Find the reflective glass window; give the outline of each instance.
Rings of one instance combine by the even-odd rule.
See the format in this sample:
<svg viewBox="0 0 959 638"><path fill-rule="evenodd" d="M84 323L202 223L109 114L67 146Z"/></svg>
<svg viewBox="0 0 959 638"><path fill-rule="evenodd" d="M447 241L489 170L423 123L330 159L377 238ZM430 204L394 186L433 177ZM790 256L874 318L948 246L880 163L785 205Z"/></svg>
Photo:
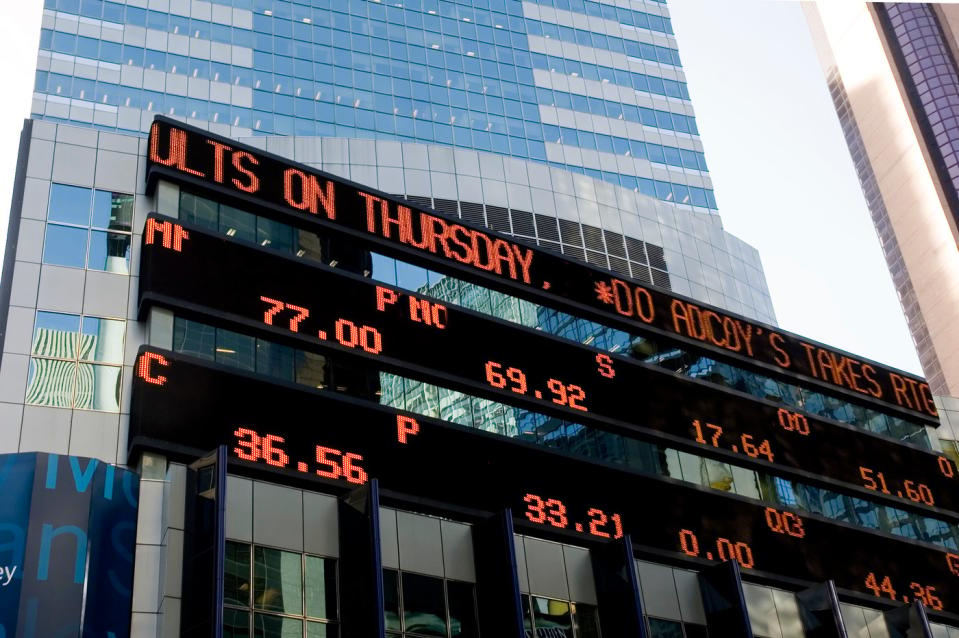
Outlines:
<svg viewBox="0 0 959 638"><path fill-rule="evenodd" d="M307 638L337 638L339 635L337 625L333 625L325 623L307 622L307 630L306 634Z"/></svg>
<svg viewBox="0 0 959 638"><path fill-rule="evenodd" d="M228 330L217 328L216 334L215 361L232 367L252 371L256 368L255 362L256 356L255 338Z"/></svg>
<svg viewBox="0 0 959 638"><path fill-rule="evenodd" d="M399 586L398 573L393 570L384 570L384 606L385 622L387 631L393 631L398 632L402 630L402 624L400 616L400 609Z"/></svg>
<svg viewBox="0 0 959 638"><path fill-rule="evenodd" d="M27 404L69 408L73 407L73 400L74 382L77 366L76 362L50 359L31 358L28 376L28 382L25 400Z"/></svg>
<svg viewBox="0 0 959 638"><path fill-rule="evenodd" d="M98 270L129 275L130 268L131 246L131 235L127 234L98 231L91 231L90 236L89 256L87 266L90 270Z"/></svg>
<svg viewBox="0 0 959 638"><path fill-rule="evenodd" d="M223 612L223 634L224 638L250 638L250 633L249 626L250 618L249 614L245 611L227 608Z"/></svg>
<svg viewBox="0 0 959 638"><path fill-rule="evenodd" d="M258 613L254 615L254 630L253 634L254 638L302 638L303 634L303 621L299 619L274 615Z"/></svg>
<svg viewBox="0 0 959 638"><path fill-rule="evenodd" d="M126 322L41 311L36 315L26 402L31 404L119 412L122 351ZM92 361L117 363L113 365L83 363Z"/></svg>
<svg viewBox="0 0 959 638"><path fill-rule="evenodd" d="M51 187L50 198L47 217L48 221L54 221L85 226L89 224L92 189L54 183Z"/></svg>
<svg viewBox="0 0 959 638"><path fill-rule="evenodd" d="M87 231L83 229L52 224L47 224L43 252L43 263L50 264L83 268L85 264L87 244Z"/></svg>
<svg viewBox="0 0 959 638"><path fill-rule="evenodd" d="M251 579L250 545L227 541L225 557L226 571L224 583L224 599L227 604L233 604L247 606L251 605L251 596L252 592Z"/></svg>
<svg viewBox="0 0 959 638"><path fill-rule="evenodd" d="M194 356L211 361L215 359L216 335L216 329L211 326L177 316L174 322L174 328L173 349L178 352L182 352Z"/></svg>
<svg viewBox="0 0 959 638"><path fill-rule="evenodd" d="M69 359L74 359L77 355L77 343L81 318L77 315L38 311L36 316L31 353L39 356Z"/></svg>
<svg viewBox="0 0 959 638"><path fill-rule="evenodd" d="M306 615L312 618L337 619L337 601L336 560L314 556L306 556Z"/></svg>
<svg viewBox="0 0 959 638"><path fill-rule="evenodd" d="M540 629L552 629L561 631L572 637L572 623L571 604L566 601L533 596L531 602L532 622L538 634Z"/></svg>
<svg viewBox="0 0 959 638"><path fill-rule="evenodd" d="M450 621L450 637L455 638L478 638L479 634L478 630L477 613L474 585L470 583L451 581L447 583L447 593Z"/></svg>
<svg viewBox="0 0 959 638"><path fill-rule="evenodd" d="M129 194L95 190L93 200L92 227L116 231L128 231L132 230L134 196Z"/></svg>
<svg viewBox="0 0 959 638"><path fill-rule="evenodd" d="M402 574L403 610L403 622L405 631L426 636L446 636L446 607L442 579L405 572Z"/></svg>
<svg viewBox="0 0 959 638"><path fill-rule="evenodd" d="M78 358L83 361L90 361L119 364L123 364L123 353L125 329L125 321L99 318L95 317L83 317L82 322Z"/></svg>
<svg viewBox="0 0 959 638"><path fill-rule="evenodd" d="M119 412L120 394L120 376L123 369L119 366L95 365L80 363L77 368L77 376L74 403L74 408Z"/></svg>
<svg viewBox="0 0 959 638"><path fill-rule="evenodd" d="M259 609L299 615L302 611L302 585L301 554L262 547L254 547L254 608ZM263 633L264 636L281 635L283 634ZM276 631L276 625L270 625L270 631ZM258 615L258 618L266 617Z"/></svg>
<svg viewBox="0 0 959 638"><path fill-rule="evenodd" d="M648 618L650 630L650 638L684 638L682 623L674 621L652 618Z"/></svg>

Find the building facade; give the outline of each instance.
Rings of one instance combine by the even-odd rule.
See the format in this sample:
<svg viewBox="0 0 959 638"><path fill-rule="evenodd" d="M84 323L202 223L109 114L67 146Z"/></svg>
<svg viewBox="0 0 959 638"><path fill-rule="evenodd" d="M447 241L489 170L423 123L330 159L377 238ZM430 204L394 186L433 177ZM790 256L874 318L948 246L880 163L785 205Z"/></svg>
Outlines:
<svg viewBox="0 0 959 638"><path fill-rule="evenodd" d="M957 201L955 156L956 131L954 126L959 69L956 63L956 8L947 4L915 3L805 3L805 9L838 114L893 278L925 373L935 393L942 396L951 409L959 386L959 346L951 329L959 300L959 255L957 251Z"/></svg>
<svg viewBox="0 0 959 638"><path fill-rule="evenodd" d="M86 457L136 468L140 477L129 635L300 636L658 636L813 636L815 612L839 613L851 636L893 636L904 626L901 601L924 600L942 637L957 634L947 587L924 580L919 594L871 567L856 581L845 573L781 567L771 556L824 554L834 535L947 566L959 540L953 509L932 506L908 477L888 486L853 472L853 483L785 461L770 432L824 431L863 447L954 468L938 451L935 412L923 381L777 330L757 253L721 227L665 4L657 2L348 3L48 0L44 15L33 116L25 125L0 298L0 452ZM163 286L238 282L223 265L284 279L288 269L352 289L309 310L341 313L314 332L330 344L299 342L285 297L250 322L213 302L213 289L191 301ZM567 467L581 469L582 485L630 485L668 513L662 494L705 505L663 545L631 504L582 502L578 521L539 487L538 471L574 496L583 489L565 477ZM445 313L482 327L436 353L393 354L387 349L421 342L385 335L405 323L356 320L355 295L374 286L385 309L394 294L411 302L409 319L441 332ZM402 426L397 436L443 436L472 453L415 483L378 447L374 423L385 414ZM603 379L624 367L660 391L617 394L594 417L581 410L584 386L558 376L586 353ZM528 364L548 367L534 397L521 369L487 360L483 379L456 372L454 360L483 348L488 330L515 347L547 349ZM462 474L478 459L518 458L519 501L476 493ZM493 275L492 252L454 247L453 228L460 238L513 250L512 266L546 263L566 275L526 287ZM179 278L162 275L161 260L202 244L248 258L210 259ZM676 424L699 401L722 411L731 430L772 414L766 429L721 436L705 422ZM813 550L775 550L787 530L785 513L823 531ZM731 525L733 517L708 516L709 507L755 513L760 527L728 539L697 525ZM842 601L809 602L809 586L838 579ZM291 428L298 414L338 414L350 406L343 420ZM423 226L407 233L403 215L431 220L432 252ZM745 576L706 569L734 555ZM257 395L302 406L264 413ZM316 456L289 466L294 438ZM506 495L511 472L484 476ZM69 461L78 487L92 465ZM644 301L656 298L658 316L673 320L655 324ZM331 192L344 219L360 226L336 227Z"/></svg>

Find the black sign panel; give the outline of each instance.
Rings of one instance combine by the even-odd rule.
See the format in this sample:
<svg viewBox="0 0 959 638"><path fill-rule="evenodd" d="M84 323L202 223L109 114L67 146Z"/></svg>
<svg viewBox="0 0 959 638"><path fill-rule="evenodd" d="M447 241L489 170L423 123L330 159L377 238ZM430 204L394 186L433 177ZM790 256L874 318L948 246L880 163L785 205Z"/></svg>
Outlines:
<svg viewBox="0 0 959 638"><path fill-rule="evenodd" d="M833 579L840 588L899 602L920 600L936 610L959 611L959 555L791 511L767 507L746 499L580 459L540 447L406 413L330 392L280 383L160 350L143 348L136 363L131 414L131 444L134 450L156 448L187 454L224 444L232 458L287 476L332 481L344 488L364 485L374 478L391 493L489 512L511 508L519 528L604 541L631 535L636 546L702 561L736 560L747 570L816 582Z"/></svg>
<svg viewBox="0 0 959 638"><path fill-rule="evenodd" d="M612 276L610 272L570 261L499 234L452 219L431 214L383 194L244 145L159 117L150 130L148 166L150 181L160 176L212 188L230 197L244 199L256 205L258 214L360 237L385 251L447 271L454 271L465 278L626 327L651 332L703 348L720 357L740 359L774 372L803 376L817 383L924 415L937 415L928 385L922 379L706 305Z"/></svg>
<svg viewBox="0 0 959 638"><path fill-rule="evenodd" d="M190 310L309 349L336 349L371 359L402 374L457 387L569 419L652 439L737 463L790 474L822 485L824 477L846 483L861 495L957 519L959 471L946 457L884 439L853 427L820 420L733 391L667 372L629 357L589 348L531 329L377 284L369 279L272 252L160 218L149 217L144 235L140 284L141 309L152 303Z"/></svg>

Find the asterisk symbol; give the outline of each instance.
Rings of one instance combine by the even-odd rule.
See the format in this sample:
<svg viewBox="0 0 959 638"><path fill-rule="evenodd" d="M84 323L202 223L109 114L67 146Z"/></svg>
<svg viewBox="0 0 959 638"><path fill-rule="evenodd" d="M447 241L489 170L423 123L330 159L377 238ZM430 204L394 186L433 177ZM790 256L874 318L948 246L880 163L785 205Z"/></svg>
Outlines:
<svg viewBox="0 0 959 638"><path fill-rule="evenodd" d="M595 284L595 290L597 294L597 298L602 302L608 304L612 304L614 301L613 292L611 286L605 282L600 281Z"/></svg>

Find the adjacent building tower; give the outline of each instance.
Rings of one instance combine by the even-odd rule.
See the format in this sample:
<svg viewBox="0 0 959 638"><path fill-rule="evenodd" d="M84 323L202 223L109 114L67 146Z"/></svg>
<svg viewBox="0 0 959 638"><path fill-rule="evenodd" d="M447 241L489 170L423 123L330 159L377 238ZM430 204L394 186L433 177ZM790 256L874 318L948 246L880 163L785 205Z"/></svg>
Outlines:
<svg viewBox="0 0 959 638"><path fill-rule="evenodd" d="M959 162L959 38L959 7L945 3L896 3L822 2L803 3L839 118L924 371L935 394L945 397L959 396L959 341L955 329L959 311Z"/></svg>

